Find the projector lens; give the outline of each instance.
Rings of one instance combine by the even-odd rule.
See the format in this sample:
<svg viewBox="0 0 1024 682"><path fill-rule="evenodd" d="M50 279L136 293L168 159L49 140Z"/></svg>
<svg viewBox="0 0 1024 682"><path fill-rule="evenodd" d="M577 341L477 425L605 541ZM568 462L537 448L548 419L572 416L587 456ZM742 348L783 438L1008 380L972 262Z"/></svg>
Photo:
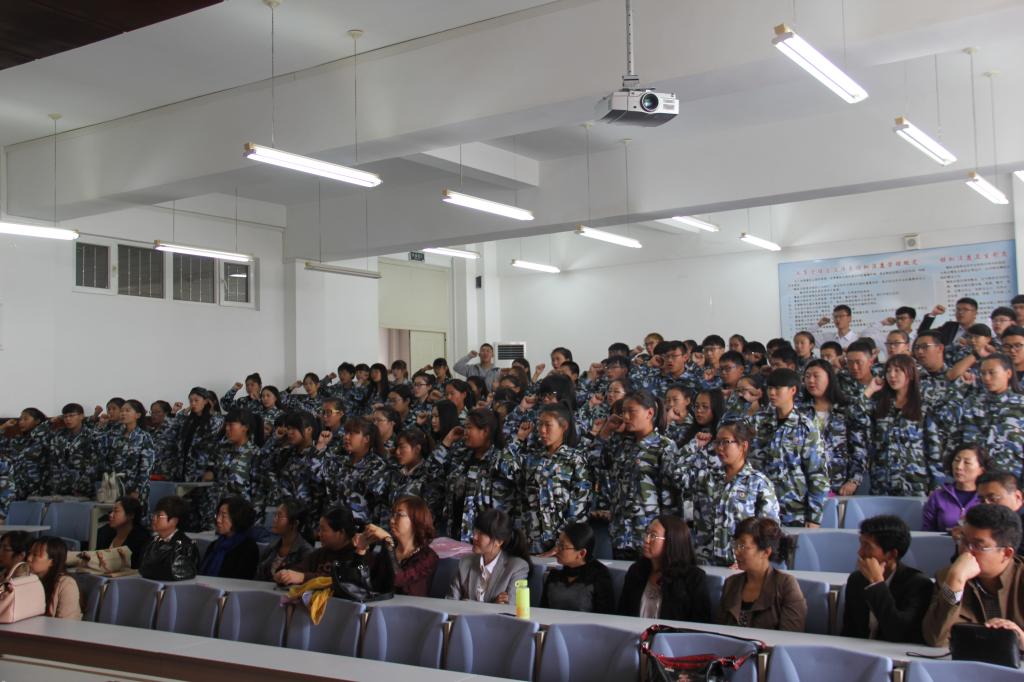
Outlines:
<svg viewBox="0 0 1024 682"><path fill-rule="evenodd" d="M652 93L646 93L640 97L640 106L644 111L651 112L657 109L659 105L659 100L658 96Z"/></svg>

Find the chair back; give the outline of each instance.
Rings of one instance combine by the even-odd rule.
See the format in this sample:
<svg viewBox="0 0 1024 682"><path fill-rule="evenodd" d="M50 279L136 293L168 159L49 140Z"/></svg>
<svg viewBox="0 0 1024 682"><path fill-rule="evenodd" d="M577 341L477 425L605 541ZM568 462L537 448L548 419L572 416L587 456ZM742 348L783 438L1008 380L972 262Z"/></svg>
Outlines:
<svg viewBox="0 0 1024 682"><path fill-rule="evenodd" d="M361 627L362 617L366 609L364 604L336 598L329 598L322 619L317 625L312 622L308 608L303 603L295 606L288 626L286 644L288 648L353 657L357 656Z"/></svg>
<svg viewBox="0 0 1024 682"><path fill-rule="evenodd" d="M71 502L52 502L47 508L44 518L44 524L50 526L49 535L76 540L82 544L88 542L90 535L90 521L93 507L93 503Z"/></svg>
<svg viewBox="0 0 1024 682"><path fill-rule="evenodd" d="M830 497L825 500L823 507L823 511L820 526L823 528L839 528L839 503L838 498Z"/></svg>
<svg viewBox="0 0 1024 682"><path fill-rule="evenodd" d="M970 680L983 680L987 682L1020 682L1024 679L1024 675L1021 671L1006 667L981 662L969 661L912 661L907 664L905 676L905 682L962 682Z"/></svg>
<svg viewBox="0 0 1024 682"><path fill-rule="evenodd" d="M480 675L532 681L536 654L536 635L539 626L536 622L511 618L498 614L478 614L474 615L461 615L455 618L451 628L445 665L445 669Z"/></svg>
<svg viewBox="0 0 1024 682"><path fill-rule="evenodd" d="M165 497L172 496L176 494L176 487L173 481L153 481L151 480L149 484L148 509L151 515L155 509L156 504Z"/></svg>
<svg viewBox="0 0 1024 682"><path fill-rule="evenodd" d="M6 525L28 525L35 526L42 525L45 507L44 502L29 500L11 502L9 508L6 520Z"/></svg>
<svg viewBox="0 0 1024 682"><path fill-rule="evenodd" d="M432 668L440 668L444 634L443 625L447 620L447 613L417 607L391 605L373 607L367 622L363 643L362 658Z"/></svg>
<svg viewBox="0 0 1024 682"><path fill-rule="evenodd" d="M97 622L147 629L152 629L161 594L164 588L162 583L139 577L127 577L109 580L98 611Z"/></svg>
<svg viewBox="0 0 1024 682"><path fill-rule="evenodd" d="M228 593L225 599L217 637L221 639L274 646L282 646L285 639L285 631L287 619L287 609L281 602L281 595L273 592L261 591L240 591Z"/></svg>
<svg viewBox="0 0 1024 682"><path fill-rule="evenodd" d="M873 682L890 679L893 667L892 659L842 648L816 645L775 646L769 659L767 674L767 682L799 682L803 680L827 680L831 682Z"/></svg>
<svg viewBox="0 0 1024 682"><path fill-rule="evenodd" d="M624 567L617 567L608 567L612 584L613 596L612 609L615 610L617 608L624 584L625 577L627 573L628 569Z"/></svg>
<svg viewBox="0 0 1024 682"><path fill-rule="evenodd" d="M796 579L805 599L807 607L807 612L805 624L805 632L816 634L831 634L831 618L829 604L830 585L825 582L806 579Z"/></svg>
<svg viewBox="0 0 1024 682"><path fill-rule="evenodd" d="M528 585L530 592L530 605L533 607L539 607L544 584L544 578L549 566L545 563L540 561L533 561L528 578ZM510 601L514 604L514 595L510 595Z"/></svg>
<svg viewBox="0 0 1024 682"><path fill-rule="evenodd" d="M83 607L83 621L96 621L108 578L99 575L77 572L71 574L77 583Z"/></svg>
<svg viewBox="0 0 1024 682"><path fill-rule="evenodd" d="M704 588L709 597L712 620L712 622L718 622L722 594L724 587L725 576L705 573L704 584Z"/></svg>
<svg viewBox="0 0 1024 682"><path fill-rule="evenodd" d="M653 653L674 657L708 654L724 657L738 657L755 653L757 649L755 645L732 638L708 633L657 633L653 639L651 649ZM757 658L753 657L747 661L729 678L731 682L757 682Z"/></svg>
<svg viewBox="0 0 1024 682"><path fill-rule="evenodd" d="M912 538L910 547L902 560L906 565L911 566L920 570L930 577L934 577L938 571L951 563L955 552L955 545L951 536L943 534L938 535L921 535Z"/></svg>
<svg viewBox="0 0 1024 682"><path fill-rule="evenodd" d="M610 534L610 525L608 521L592 519L588 522L595 534L594 558L609 560L613 558L612 544Z"/></svg>
<svg viewBox="0 0 1024 682"><path fill-rule="evenodd" d="M586 623L582 624L552 624L545 635L538 678L538 682L625 682L637 680L639 673L639 637L638 633L595 624Z"/></svg>
<svg viewBox="0 0 1024 682"><path fill-rule="evenodd" d="M848 573L856 570L857 552L859 545L859 535L854 533L827 530L801 533L797 538L797 547L795 552L793 566L793 570L840 572Z"/></svg>
<svg viewBox="0 0 1024 682"><path fill-rule="evenodd" d="M459 557L447 557L439 560L437 564L435 572L432 578L429 597L443 599L448 593L449 587L458 572Z"/></svg>
<svg viewBox="0 0 1024 682"><path fill-rule="evenodd" d="M862 521L870 517L886 514L898 516L903 519L911 530L922 530L922 512L926 498L920 497L862 496L855 496L847 501L843 524L844 528L858 529Z"/></svg>
<svg viewBox="0 0 1024 682"><path fill-rule="evenodd" d="M221 610L221 604L224 593L221 589L198 584L166 584L156 621L155 630L207 637L214 637Z"/></svg>

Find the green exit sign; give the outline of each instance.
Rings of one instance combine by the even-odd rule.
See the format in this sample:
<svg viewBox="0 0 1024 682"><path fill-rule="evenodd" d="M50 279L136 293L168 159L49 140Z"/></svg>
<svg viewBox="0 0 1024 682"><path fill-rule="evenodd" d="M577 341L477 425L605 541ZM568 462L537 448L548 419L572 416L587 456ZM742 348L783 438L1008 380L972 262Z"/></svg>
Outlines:
<svg viewBox="0 0 1024 682"><path fill-rule="evenodd" d="M409 261L413 261L424 262L425 260L425 252L413 251L408 253Z"/></svg>

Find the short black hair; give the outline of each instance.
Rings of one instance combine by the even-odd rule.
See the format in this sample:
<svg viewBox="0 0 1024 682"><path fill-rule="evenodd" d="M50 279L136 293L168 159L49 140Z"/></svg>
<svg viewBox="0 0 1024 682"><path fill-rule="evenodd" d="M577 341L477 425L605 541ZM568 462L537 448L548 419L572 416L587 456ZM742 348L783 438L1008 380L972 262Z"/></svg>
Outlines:
<svg viewBox="0 0 1024 682"><path fill-rule="evenodd" d="M836 355L843 355L844 351L842 347L838 342L834 341L827 341L820 346L819 352L823 352L826 350L832 350L838 354Z"/></svg>
<svg viewBox="0 0 1024 682"><path fill-rule="evenodd" d="M680 340L670 340L659 342L655 347L653 352L657 355L666 354L673 351L678 350L685 355L690 353L690 350L684 342Z"/></svg>
<svg viewBox="0 0 1024 682"><path fill-rule="evenodd" d="M1015 295L1011 300L1011 305L1015 305L1024 304L1024 295Z"/></svg>
<svg viewBox="0 0 1024 682"><path fill-rule="evenodd" d="M901 306L895 311L895 315L898 316L905 314L909 316L912 319L916 319L916 309L912 307L908 306Z"/></svg>
<svg viewBox="0 0 1024 682"><path fill-rule="evenodd" d="M991 328L984 324L980 323L977 323L972 325L966 330L969 335L976 336L982 336L990 338L994 335Z"/></svg>
<svg viewBox="0 0 1024 682"><path fill-rule="evenodd" d="M1006 317L1012 320L1016 320L1016 315L1015 311L1011 308L1006 306L999 306L991 313L990 318L1002 317Z"/></svg>
<svg viewBox="0 0 1024 682"><path fill-rule="evenodd" d="M628 344L621 342L614 342L608 348L608 356L623 355L628 355L630 351Z"/></svg>
<svg viewBox="0 0 1024 682"><path fill-rule="evenodd" d="M1001 505L984 504L971 507L965 515L965 523L976 528L990 530L994 541L1000 547L1010 547L1016 552L1021 543L1022 533L1021 520L1017 513Z"/></svg>
<svg viewBox="0 0 1024 682"><path fill-rule="evenodd" d="M860 338L850 343L846 349L846 354L853 352L859 352L864 353L871 357L875 349L875 345L866 338Z"/></svg>
<svg viewBox="0 0 1024 682"><path fill-rule="evenodd" d="M745 367L745 361L741 352L733 351L727 351L720 357L719 362L720 365L724 363L731 362L735 364L742 369Z"/></svg>
<svg viewBox="0 0 1024 682"><path fill-rule="evenodd" d="M77 403L69 403L64 405L61 411L62 415L80 414L84 414L84 409L82 405Z"/></svg>
<svg viewBox="0 0 1024 682"><path fill-rule="evenodd" d="M407 384L396 384L389 387L389 393L395 393L405 401L407 402L412 400L413 397L411 385Z"/></svg>
<svg viewBox="0 0 1024 682"><path fill-rule="evenodd" d="M716 334L712 334L705 337L701 343L701 347L708 347L708 346L725 348L727 345L724 339L720 336Z"/></svg>
<svg viewBox="0 0 1024 682"><path fill-rule="evenodd" d="M630 363L628 358L620 355L609 357L605 362L606 368L614 366L617 366L629 368L630 367Z"/></svg>
<svg viewBox="0 0 1024 682"><path fill-rule="evenodd" d="M976 311L979 306L978 302L973 298L968 297L964 297L956 300L956 305L964 304L973 307Z"/></svg>
<svg viewBox="0 0 1024 682"><path fill-rule="evenodd" d="M346 372L354 375L356 371L355 365L349 362L343 362L337 367L337 371L340 375L341 372Z"/></svg>
<svg viewBox="0 0 1024 682"><path fill-rule="evenodd" d="M798 365L798 356L792 347L785 346L778 348L771 353L770 359L777 359L788 365Z"/></svg>
<svg viewBox="0 0 1024 682"><path fill-rule="evenodd" d="M833 308L833 313L840 312L845 312L852 316L852 310L848 305L844 304L839 304Z"/></svg>
<svg viewBox="0 0 1024 682"><path fill-rule="evenodd" d="M1002 338L1009 336L1019 336L1024 337L1024 327L1018 325L1014 325L1007 328L1002 334Z"/></svg>
<svg viewBox="0 0 1024 682"><path fill-rule="evenodd" d="M988 483L997 483L1010 492L1020 489L1019 480L1015 474L1001 470L987 470L977 478L976 483L977 486Z"/></svg>
<svg viewBox="0 0 1024 682"><path fill-rule="evenodd" d="M776 388L787 387L799 388L800 384L800 378L796 371L786 368L780 368L772 371L769 375L767 381L767 386Z"/></svg>
<svg viewBox="0 0 1024 682"><path fill-rule="evenodd" d="M179 521L187 516L189 509L189 505L181 496L172 495L161 498L154 507L153 514L154 516L162 512L170 519L178 519Z"/></svg>
<svg viewBox="0 0 1024 682"><path fill-rule="evenodd" d="M860 526L860 534L869 535L884 552L896 550L898 559L902 559L910 547L911 541L910 529L904 520L894 515L880 515L863 520Z"/></svg>

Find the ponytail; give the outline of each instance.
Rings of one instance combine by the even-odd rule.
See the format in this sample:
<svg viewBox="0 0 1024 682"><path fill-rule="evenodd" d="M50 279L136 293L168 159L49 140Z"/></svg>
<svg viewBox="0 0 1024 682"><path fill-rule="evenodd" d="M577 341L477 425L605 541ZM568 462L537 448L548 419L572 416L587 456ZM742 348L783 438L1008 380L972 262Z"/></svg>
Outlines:
<svg viewBox="0 0 1024 682"><path fill-rule="evenodd" d="M502 543L502 551L513 557L517 557L526 561L532 568L532 563L527 539L523 531L514 527L511 518L505 511L493 508L489 508L479 513L476 517L473 525L474 529Z"/></svg>

